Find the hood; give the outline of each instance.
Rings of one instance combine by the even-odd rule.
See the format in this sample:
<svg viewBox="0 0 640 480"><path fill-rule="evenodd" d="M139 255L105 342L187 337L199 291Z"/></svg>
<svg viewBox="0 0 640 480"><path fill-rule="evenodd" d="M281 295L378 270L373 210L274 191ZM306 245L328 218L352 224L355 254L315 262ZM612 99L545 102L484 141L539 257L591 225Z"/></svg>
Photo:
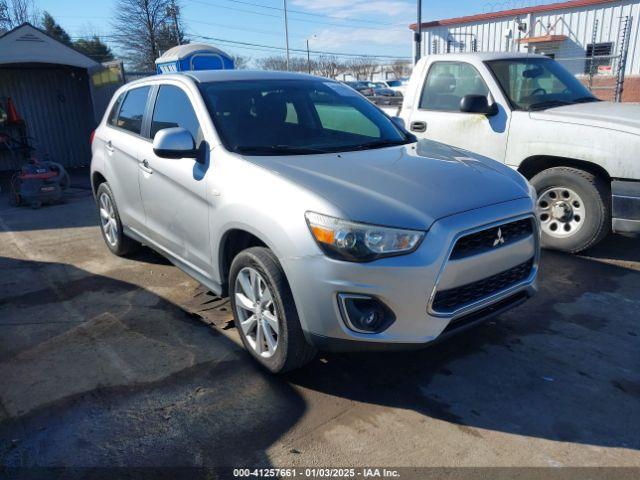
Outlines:
<svg viewBox="0 0 640 480"><path fill-rule="evenodd" d="M438 143L427 140L422 140L416 144L334 154L279 156L247 156L242 158L268 169L323 197L338 208L348 220L396 227L426 230L438 219L469 210L528 196L528 183L518 173L498 162Z"/></svg>
<svg viewBox="0 0 640 480"><path fill-rule="evenodd" d="M584 103L552 108L547 110L536 112L530 112L530 118L538 120L560 121L564 122L621 131L638 135L640 135L640 105L625 103L601 102L594 102L590 103Z"/></svg>

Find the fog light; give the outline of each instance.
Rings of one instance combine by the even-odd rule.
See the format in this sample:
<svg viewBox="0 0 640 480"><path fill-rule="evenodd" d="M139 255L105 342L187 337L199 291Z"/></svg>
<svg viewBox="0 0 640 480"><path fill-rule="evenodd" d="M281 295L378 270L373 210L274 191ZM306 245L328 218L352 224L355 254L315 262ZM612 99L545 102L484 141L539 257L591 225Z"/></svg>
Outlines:
<svg viewBox="0 0 640 480"><path fill-rule="evenodd" d="M338 295L341 313L346 324L351 330L361 333L378 333L388 328L395 321L395 317L392 311L383 303L374 297L362 295L342 293Z"/></svg>

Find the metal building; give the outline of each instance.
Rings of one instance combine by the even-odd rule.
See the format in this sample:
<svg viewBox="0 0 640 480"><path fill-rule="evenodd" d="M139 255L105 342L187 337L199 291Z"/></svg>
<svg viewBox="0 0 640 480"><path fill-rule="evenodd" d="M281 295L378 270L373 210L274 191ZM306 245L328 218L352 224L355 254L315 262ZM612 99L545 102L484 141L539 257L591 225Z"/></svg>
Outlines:
<svg viewBox="0 0 640 480"><path fill-rule="evenodd" d="M572 0L564 2L499 11L422 23L422 55L450 52L520 52L541 53L555 58L587 84L601 97L613 99L616 95L622 96L624 101L640 101L640 0ZM415 23L409 28L416 29Z"/></svg>
<svg viewBox="0 0 640 480"><path fill-rule="evenodd" d="M117 76L113 76L111 71L83 54L65 45L29 24L24 24L0 36L0 103L5 104L9 97L24 123L13 128L6 121L0 126L5 139L20 134L35 150L35 155L39 158L47 157L66 166L76 166L87 165L90 161L90 134L102 115L114 91L123 81ZM15 143L4 141L0 147L0 172L20 168L27 154L14 147Z"/></svg>

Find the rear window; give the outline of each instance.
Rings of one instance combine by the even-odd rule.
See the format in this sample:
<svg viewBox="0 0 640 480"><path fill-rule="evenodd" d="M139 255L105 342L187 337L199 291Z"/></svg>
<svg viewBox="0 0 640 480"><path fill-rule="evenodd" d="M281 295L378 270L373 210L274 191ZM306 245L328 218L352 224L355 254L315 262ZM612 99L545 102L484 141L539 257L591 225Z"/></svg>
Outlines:
<svg viewBox="0 0 640 480"><path fill-rule="evenodd" d="M126 92L120 95L115 102L110 112L107 122L109 124L115 126L117 125L117 117L119 110L121 104Z"/></svg>
<svg viewBox="0 0 640 480"><path fill-rule="evenodd" d="M136 134L141 135L142 123L150 87L146 86L130 90L126 95L119 112L117 119L116 126Z"/></svg>

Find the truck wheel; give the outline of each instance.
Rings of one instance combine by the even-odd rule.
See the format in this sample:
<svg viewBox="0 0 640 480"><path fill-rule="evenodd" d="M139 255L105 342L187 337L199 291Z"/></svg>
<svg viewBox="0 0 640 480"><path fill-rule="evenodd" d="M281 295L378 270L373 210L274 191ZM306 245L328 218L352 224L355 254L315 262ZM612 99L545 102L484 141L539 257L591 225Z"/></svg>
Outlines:
<svg viewBox="0 0 640 480"><path fill-rule="evenodd" d="M115 200L108 184L106 182L99 185L96 195L98 211L102 235L105 242L110 251L118 256L124 256L136 250L141 244L128 237L124 233Z"/></svg>
<svg viewBox="0 0 640 480"><path fill-rule="evenodd" d="M542 247L573 253L580 252L600 242L609 232L611 227L610 188L602 179L588 172L579 169L567 167L555 167L543 171L533 177L531 183L537 192L536 214L539 220L542 232Z"/></svg>
<svg viewBox="0 0 640 480"><path fill-rule="evenodd" d="M229 294L236 326L245 347L258 362L273 373L281 373L298 368L312 360L316 352L314 348L307 343L302 330L292 294L284 273L276 257L269 249L262 247L253 247L243 251L234 258L231 266L229 280Z"/></svg>

